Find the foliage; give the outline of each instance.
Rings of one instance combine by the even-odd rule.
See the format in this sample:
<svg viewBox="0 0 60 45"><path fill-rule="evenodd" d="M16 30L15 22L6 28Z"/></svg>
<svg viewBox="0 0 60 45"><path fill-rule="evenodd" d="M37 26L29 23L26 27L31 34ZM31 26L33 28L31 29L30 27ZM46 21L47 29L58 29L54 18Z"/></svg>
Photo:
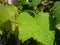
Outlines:
<svg viewBox="0 0 60 45"><path fill-rule="evenodd" d="M6 0L1 0L0 3L0 39L1 37L0 41L1 39L0 44L3 45L59 45L60 39L60 31L57 31L60 29L60 25L59 25L57 30L56 25L59 24L60 24L60 14L59 16L60 12L60 8L59 4L60 6L60 1L56 0L50 1L52 0L17 0L17 3L13 3L12 5L6 4L7 2L4 1Z"/></svg>

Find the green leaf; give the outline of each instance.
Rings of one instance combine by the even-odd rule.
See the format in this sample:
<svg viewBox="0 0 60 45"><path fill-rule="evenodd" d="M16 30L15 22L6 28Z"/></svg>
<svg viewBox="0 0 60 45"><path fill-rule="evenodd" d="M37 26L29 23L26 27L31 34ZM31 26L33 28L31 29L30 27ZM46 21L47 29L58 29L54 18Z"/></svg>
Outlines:
<svg viewBox="0 0 60 45"><path fill-rule="evenodd" d="M4 5L6 6L0 6L0 24L4 23L5 22L9 19L16 15L17 14L18 14L17 8L14 6L10 6Z"/></svg>
<svg viewBox="0 0 60 45"><path fill-rule="evenodd" d="M35 18L40 28L40 31L39 32L40 34L38 34L38 37L36 36L33 37L36 38L37 41L42 42L43 44L45 44L45 45L53 45L53 42L54 42L54 35L55 35L55 31L51 29L50 29L50 25L51 25L49 21L50 19L49 19L49 13L39 12L38 15L35 16ZM52 28L53 28L53 27ZM37 35L37 34L36 34ZM39 36L40 35L40 36Z"/></svg>
<svg viewBox="0 0 60 45"><path fill-rule="evenodd" d="M41 0L32 0L32 1L29 6L36 6L40 4L41 2Z"/></svg>
<svg viewBox="0 0 60 45"><path fill-rule="evenodd" d="M54 16L56 17L55 21L56 19L56 23L60 23L60 1L56 1L58 2L55 2L53 8L52 8L54 11Z"/></svg>
<svg viewBox="0 0 60 45"><path fill-rule="evenodd" d="M19 27L19 39L22 39L23 42L28 39L32 37L33 38L39 42L43 43L45 45L53 45L54 39L54 37L55 31L51 30L50 29L49 16L49 14L47 13L41 12L38 14L33 18L29 13L25 12L21 13L18 17L17 20Z"/></svg>

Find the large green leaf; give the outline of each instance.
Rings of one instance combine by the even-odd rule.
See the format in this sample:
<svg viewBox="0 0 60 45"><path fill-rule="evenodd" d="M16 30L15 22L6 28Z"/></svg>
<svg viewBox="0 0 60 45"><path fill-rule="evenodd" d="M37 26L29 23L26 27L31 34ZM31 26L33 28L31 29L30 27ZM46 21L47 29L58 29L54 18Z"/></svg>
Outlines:
<svg viewBox="0 0 60 45"><path fill-rule="evenodd" d="M17 20L19 27L19 39L22 39L23 42L28 39L32 37L33 38L39 42L43 43L45 45L53 45L54 39L54 33L56 33L52 30L50 30L49 18L49 14L47 13L41 12L38 14L37 15L34 19L29 13L25 12L24 12L20 14Z"/></svg>
<svg viewBox="0 0 60 45"><path fill-rule="evenodd" d="M0 6L0 24L3 23L17 14L18 14L17 8L14 6L10 6L4 5L6 6Z"/></svg>
<svg viewBox="0 0 60 45"><path fill-rule="evenodd" d="M40 4L41 2L41 0L32 0L32 1L29 6L36 6Z"/></svg>
<svg viewBox="0 0 60 45"><path fill-rule="evenodd" d="M56 23L60 23L60 1L56 1L58 2L55 2L53 8L52 8L54 11L54 16L56 17L55 21L56 19Z"/></svg>

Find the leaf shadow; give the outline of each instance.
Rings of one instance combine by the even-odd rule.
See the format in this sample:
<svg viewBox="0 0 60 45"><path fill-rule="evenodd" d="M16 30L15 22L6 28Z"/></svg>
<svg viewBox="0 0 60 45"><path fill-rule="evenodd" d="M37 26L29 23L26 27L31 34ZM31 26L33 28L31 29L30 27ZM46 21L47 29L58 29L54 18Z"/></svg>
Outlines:
<svg viewBox="0 0 60 45"><path fill-rule="evenodd" d="M43 45L43 44L35 40L31 37L31 38L28 39L21 44L23 45Z"/></svg>
<svg viewBox="0 0 60 45"><path fill-rule="evenodd" d="M55 25L56 27L56 20L55 19L57 18L53 19L50 15L49 19L50 27L49 27L51 31L55 31L55 35L54 44L52 45L60 45L60 31L57 29L56 29Z"/></svg>
<svg viewBox="0 0 60 45"><path fill-rule="evenodd" d="M2 41L3 39L3 44L6 45L19 45L23 42L20 40L19 41L18 34L19 34L18 27L16 27L14 32L12 34L12 26L10 25L12 25L10 20L6 21L5 23L1 24L0 29L3 30Z"/></svg>

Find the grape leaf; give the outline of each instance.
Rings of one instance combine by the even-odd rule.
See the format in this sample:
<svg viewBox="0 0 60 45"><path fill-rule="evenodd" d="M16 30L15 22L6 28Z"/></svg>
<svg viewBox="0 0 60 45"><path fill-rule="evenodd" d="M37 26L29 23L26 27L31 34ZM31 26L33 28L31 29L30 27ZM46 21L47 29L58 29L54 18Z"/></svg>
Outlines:
<svg viewBox="0 0 60 45"><path fill-rule="evenodd" d="M14 6L10 6L4 5L6 6L0 6L0 24L4 23L6 21L11 18L17 14L18 14L17 8Z"/></svg>
<svg viewBox="0 0 60 45"><path fill-rule="evenodd" d="M19 39L22 39L23 42L28 39L32 37L33 38L39 42L40 42L46 45L53 45L54 39L54 34L55 32L50 30L50 29L49 25L50 27L49 20L49 14L47 13L41 12L38 14L37 15L34 19L29 13L25 12L21 13L18 17L17 20L19 27Z"/></svg>

